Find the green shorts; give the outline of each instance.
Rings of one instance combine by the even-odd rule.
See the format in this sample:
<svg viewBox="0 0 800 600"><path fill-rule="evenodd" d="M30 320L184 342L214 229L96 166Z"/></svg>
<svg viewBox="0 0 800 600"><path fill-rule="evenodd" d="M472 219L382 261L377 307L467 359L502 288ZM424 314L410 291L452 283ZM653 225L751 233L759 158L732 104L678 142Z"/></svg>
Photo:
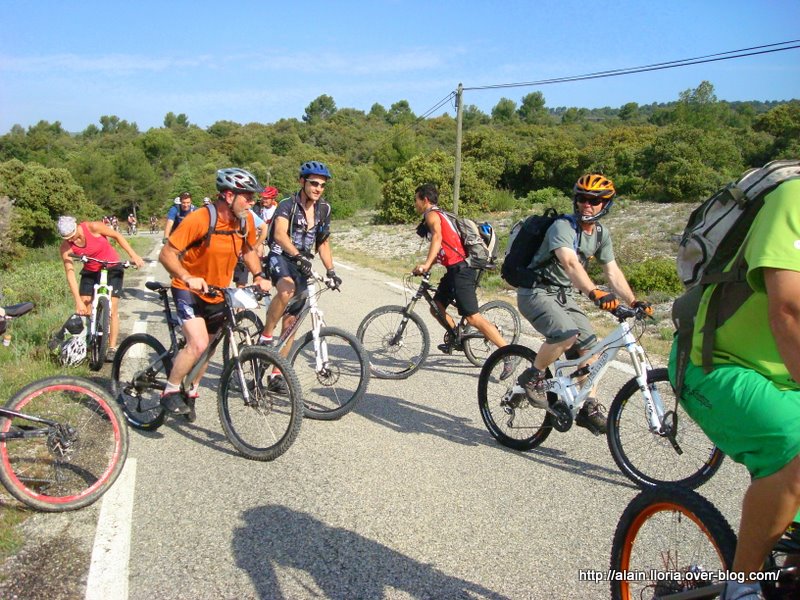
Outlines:
<svg viewBox="0 0 800 600"><path fill-rule="evenodd" d="M766 477L780 470L800 453L800 390L780 390L769 380L755 371L736 365L716 365L711 373L705 374L702 368L690 363L687 368L681 405L718 447L735 461L744 464L753 478ZM670 379L674 386L677 344L673 343L669 366Z"/></svg>

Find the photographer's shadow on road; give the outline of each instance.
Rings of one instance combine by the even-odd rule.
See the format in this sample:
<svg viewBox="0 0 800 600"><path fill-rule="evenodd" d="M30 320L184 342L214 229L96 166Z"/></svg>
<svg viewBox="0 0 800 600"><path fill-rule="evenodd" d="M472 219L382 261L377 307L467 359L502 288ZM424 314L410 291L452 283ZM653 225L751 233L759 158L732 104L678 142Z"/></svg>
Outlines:
<svg viewBox="0 0 800 600"><path fill-rule="evenodd" d="M279 505L268 505L246 511L243 516L245 524L234 532L233 549L237 566L249 574L259 598L268 599L307 597L320 597L345 600L390 598L394 589L400 591L405 598L479 598L502 600L508 598L473 582L449 576L430 565L414 560L384 545L342 528L331 527L311 516Z"/></svg>

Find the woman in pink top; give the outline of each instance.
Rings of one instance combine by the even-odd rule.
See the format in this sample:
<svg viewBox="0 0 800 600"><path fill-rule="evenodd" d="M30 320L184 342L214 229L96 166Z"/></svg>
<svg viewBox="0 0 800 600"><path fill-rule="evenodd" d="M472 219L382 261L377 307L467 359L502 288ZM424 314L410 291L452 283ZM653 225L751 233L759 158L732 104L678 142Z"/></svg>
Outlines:
<svg viewBox="0 0 800 600"><path fill-rule="evenodd" d="M99 283L101 264L92 261L85 263L81 273L80 285L76 280L72 254L108 261L119 262L119 256L109 240L113 239L124 249L136 267L142 267L144 262L132 248L121 233L100 222L83 222L78 224L75 218L70 216L63 216L58 219L57 226L58 232L63 240L60 249L68 284L75 301L76 313L82 315L90 315L95 283ZM109 338L108 361L112 360L116 351L119 326L118 305L123 283L123 267L108 269L108 282L113 287Z"/></svg>

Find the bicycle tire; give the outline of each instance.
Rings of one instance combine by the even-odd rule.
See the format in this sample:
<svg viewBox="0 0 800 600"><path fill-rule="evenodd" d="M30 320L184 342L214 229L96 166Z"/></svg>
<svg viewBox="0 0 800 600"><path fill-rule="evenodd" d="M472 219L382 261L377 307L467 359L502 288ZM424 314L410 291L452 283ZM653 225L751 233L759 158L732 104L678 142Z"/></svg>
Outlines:
<svg viewBox="0 0 800 600"><path fill-rule="evenodd" d="M643 581L611 581L611 595L614 600L638 600L642 598L659 598L665 595L698 588L715 582L684 578L679 581L675 575L692 572L695 577L702 570L710 575L731 569L736 543L736 536L724 517L710 502L692 490L676 486L664 486L642 491L629 504L621 516L614 535L611 552L610 567L612 573L629 572L631 576L643 574ZM712 593L711 597L716 598L718 593Z"/></svg>
<svg viewBox="0 0 800 600"><path fill-rule="evenodd" d="M110 304L108 298L103 296L98 299L96 310L95 327L95 335L91 338L89 346L89 366L91 371L99 371L105 362L109 342L108 338L109 334Z"/></svg>
<svg viewBox="0 0 800 600"><path fill-rule="evenodd" d="M371 374L380 379L406 379L418 370L427 358L430 347L430 337L427 327L419 316L412 312L407 314L405 306L389 305L373 310L363 319L358 328L356 335L368 356ZM409 317L400 339L393 343L402 320L405 316Z"/></svg>
<svg viewBox="0 0 800 600"><path fill-rule="evenodd" d="M259 461L272 461L287 451L298 435L303 415L303 406L300 383L287 360L274 351L263 347L250 346L242 349L239 356L226 364L220 378L218 393L218 412L223 431L230 443L245 457ZM285 393L270 391L274 375L282 376L287 388ZM243 387L248 389L248 399L244 398Z"/></svg>
<svg viewBox="0 0 800 600"><path fill-rule="evenodd" d="M358 339L350 333L334 327L322 327L319 332L320 345L324 344L328 358L327 364L318 371L316 367L317 356L313 332L309 332L300 340L294 344L288 356L288 360L295 372L301 385L305 417L318 420L335 420L352 411L362 399L366 391L370 376L369 361Z"/></svg>
<svg viewBox="0 0 800 600"><path fill-rule="evenodd" d="M511 344L498 349L490 355L481 369L478 385L478 400L481 417L489 433L502 445L517 450L529 450L542 444L550 434L553 427L551 414L541 408L534 407L523 394L506 398L517 379L525 369L531 367L536 356L536 351L521 345ZM499 379L507 358L515 362L514 371L504 381ZM555 396L548 392L548 398L555 401Z"/></svg>
<svg viewBox="0 0 800 600"><path fill-rule="evenodd" d="M651 432L644 412L643 397L639 395L639 383L632 378L618 392L609 410L607 438L610 451L615 462L626 477L642 488L671 484L694 488L704 483L715 474L723 461L724 455L679 405L678 410L678 430L677 441L684 453L679 455L666 437ZM671 411L675 405L675 394L669 381L667 369L661 368L647 372L647 379L651 392L659 394L666 409ZM642 398L642 404L634 406L630 400L635 396Z"/></svg>
<svg viewBox="0 0 800 600"><path fill-rule="evenodd" d="M69 376L56 376L33 382L20 390L6 403L6 408L35 417L47 418L57 422L56 427L48 426L47 436L0 441L0 481L15 498L34 509L46 512L58 512L78 509L90 505L101 497L117 479L124 465L128 453L129 434L121 411L107 391L88 380ZM39 428L43 425L22 418L0 416L0 432L7 433L13 428Z"/></svg>
<svg viewBox="0 0 800 600"><path fill-rule="evenodd" d="M160 397L172 367L172 356L158 339L149 334L138 333L127 337L119 347L112 365L112 390L129 424L135 428L143 430L156 430L163 424L165 419L165 411L160 402Z"/></svg>
<svg viewBox="0 0 800 600"><path fill-rule="evenodd" d="M495 326L508 344L515 344L519 340L521 328L520 318L515 308L510 304L504 301L491 301L486 303L479 308L479 313ZM471 338L464 340L463 345L464 352L468 360L475 366L482 366L488 357L497 347L484 337L479 338Z"/></svg>
<svg viewBox="0 0 800 600"><path fill-rule="evenodd" d="M254 343L263 329L263 322L253 310L245 310L240 312L236 313L236 327L239 328L245 327L247 331L247 335L240 331L234 331L233 334L237 336L237 346L242 347ZM230 340L227 334L223 340L223 359L225 365L230 361Z"/></svg>

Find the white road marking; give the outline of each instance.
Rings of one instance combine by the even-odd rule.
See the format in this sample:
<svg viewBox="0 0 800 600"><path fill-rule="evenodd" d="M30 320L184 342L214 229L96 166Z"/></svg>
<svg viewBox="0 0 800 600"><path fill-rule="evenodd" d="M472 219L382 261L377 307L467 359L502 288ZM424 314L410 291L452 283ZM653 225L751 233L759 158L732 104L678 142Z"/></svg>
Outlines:
<svg viewBox="0 0 800 600"><path fill-rule="evenodd" d="M405 291L405 287L399 284L397 284L393 282L385 282L386 285L399 290L401 291Z"/></svg>
<svg viewBox="0 0 800 600"><path fill-rule="evenodd" d="M343 263L339 261L335 260L334 262L334 266L343 268L343 269L347 270L352 271L356 270L356 268L347 264Z"/></svg>
<svg viewBox="0 0 800 600"><path fill-rule="evenodd" d="M147 321L136 321L132 328L131 334L142 333L146 333L147 329Z"/></svg>
<svg viewBox="0 0 800 600"><path fill-rule="evenodd" d="M85 600L127 600L129 591L129 562L131 542L131 528L136 470L136 458L128 458L118 479L103 497L92 554L87 583Z"/></svg>

